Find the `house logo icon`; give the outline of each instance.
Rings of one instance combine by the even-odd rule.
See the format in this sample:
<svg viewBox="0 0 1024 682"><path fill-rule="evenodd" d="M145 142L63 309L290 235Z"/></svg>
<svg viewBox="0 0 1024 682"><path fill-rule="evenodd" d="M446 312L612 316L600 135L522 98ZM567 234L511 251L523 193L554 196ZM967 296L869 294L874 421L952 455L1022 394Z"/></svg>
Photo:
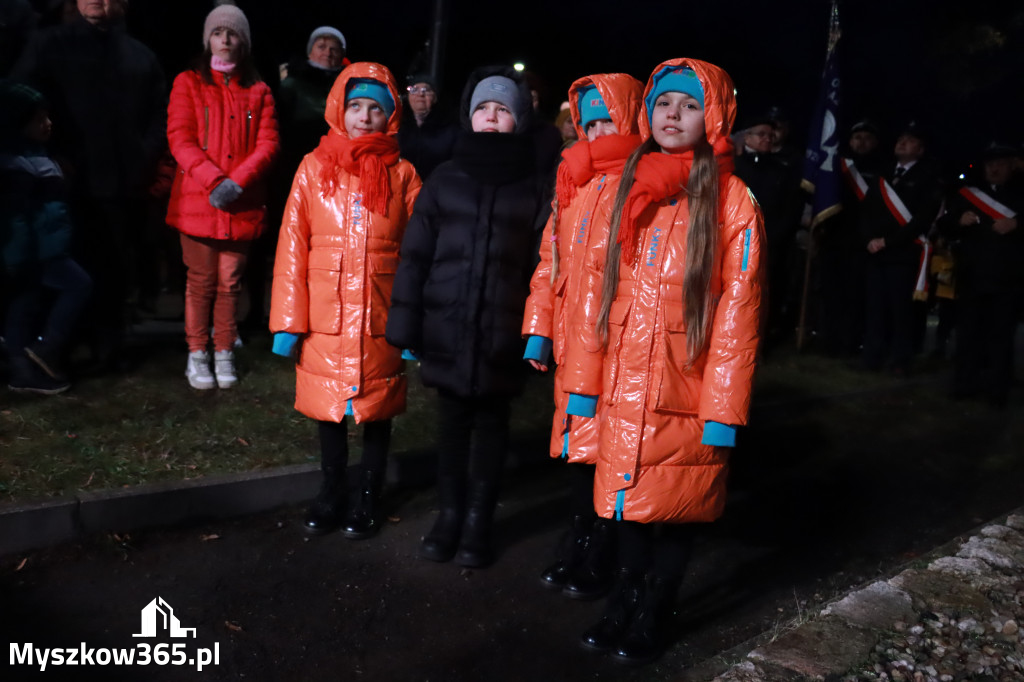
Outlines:
<svg viewBox="0 0 1024 682"><path fill-rule="evenodd" d="M141 633L131 635L136 638L148 637L155 637L159 634L165 633L171 637L196 637L196 628L182 628L178 618L174 615L172 607L159 596L141 610Z"/></svg>

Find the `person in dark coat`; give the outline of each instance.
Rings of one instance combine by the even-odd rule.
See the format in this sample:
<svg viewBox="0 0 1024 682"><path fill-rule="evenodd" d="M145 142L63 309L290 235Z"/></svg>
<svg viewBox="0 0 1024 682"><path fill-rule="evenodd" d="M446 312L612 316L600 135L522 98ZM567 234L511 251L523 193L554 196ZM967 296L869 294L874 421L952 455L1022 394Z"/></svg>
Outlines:
<svg viewBox="0 0 1024 682"><path fill-rule="evenodd" d="M791 259L800 208L800 170L779 153L774 151L775 131L771 118L767 113L748 120L743 140L743 151L735 160L735 175L745 182L761 207L768 243L769 303L766 344L780 336L787 327L792 327L794 307L790 302L792 292L788 291L792 268L803 266Z"/></svg>
<svg viewBox="0 0 1024 682"><path fill-rule="evenodd" d="M861 236L868 254L866 262L864 365L868 370L879 370L888 361L895 374L904 375L908 372L914 350L914 313L915 287L922 263L922 239L927 236L941 206L941 186L937 165L925 157L926 140L921 126L911 121L898 137L894 150L895 164L870 187L865 197L861 219Z"/></svg>
<svg viewBox="0 0 1024 682"><path fill-rule="evenodd" d="M1024 192L1019 184L1012 181L1012 160L1016 150L1006 144L993 143L983 154L983 178L965 187L950 198L947 212L939 222L940 231L954 244L957 301L956 347L953 392L955 399L982 393L993 405L1002 406L1006 404L1012 376L1013 343L1018 311L1024 291L1024 231L1020 227L1019 213L1024 210Z"/></svg>
<svg viewBox="0 0 1024 682"><path fill-rule="evenodd" d="M452 157L460 129L458 125L438 103L438 93L435 79L426 73L409 76L406 97L408 106L404 110L402 124L397 136L402 156L413 164L422 179L426 180L436 167Z"/></svg>
<svg viewBox="0 0 1024 682"><path fill-rule="evenodd" d="M822 223L816 230L821 291L820 326L825 348L830 352L846 356L858 354L863 338L864 302L864 267L867 256L860 234L861 210L867 189L876 184L884 163L880 149L879 129L871 120L863 119L852 126L842 158L838 161L843 179L841 198L842 210Z"/></svg>
<svg viewBox="0 0 1024 682"><path fill-rule="evenodd" d="M37 88L50 103L54 126L52 153L65 170L71 189L71 209L77 227L73 251L95 282L92 310L85 316L92 324L92 346L97 369L113 369L125 363L121 351L127 319L127 301L135 279L135 246L145 219L145 196L166 143L165 136L167 95L164 74L155 55L149 48L127 34L122 20L125 4L122 0L77 0L78 17L71 22L38 33L12 70L11 77Z"/></svg>
<svg viewBox="0 0 1024 682"><path fill-rule="evenodd" d="M421 556L436 561L455 560L463 566L485 566L493 560L490 531L507 443L511 399L521 391L527 373L522 359L525 346L520 329L539 240L548 213L545 186L535 168L533 140L528 134L531 95L518 74L508 67L478 69L469 79L462 98L461 112L464 131L456 143L454 158L435 169L418 196L403 242L385 335L390 344L412 351L420 358L423 383L439 392L438 483L441 514L422 544Z"/></svg>

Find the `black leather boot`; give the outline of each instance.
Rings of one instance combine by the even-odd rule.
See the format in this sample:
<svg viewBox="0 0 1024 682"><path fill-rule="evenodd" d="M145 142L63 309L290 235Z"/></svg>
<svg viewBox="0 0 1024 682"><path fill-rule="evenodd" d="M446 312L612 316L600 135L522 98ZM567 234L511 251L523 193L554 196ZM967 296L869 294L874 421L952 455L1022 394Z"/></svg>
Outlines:
<svg viewBox="0 0 1024 682"><path fill-rule="evenodd" d="M584 648L601 653L608 652L616 646L628 627L637 609L643 590L645 576L641 572L620 567L604 613L600 621L585 631L582 636L581 642Z"/></svg>
<svg viewBox="0 0 1024 682"><path fill-rule="evenodd" d="M304 522L303 530L309 535L323 535L337 530L343 521L345 514L347 494L347 456L332 456L326 460L322 454L321 467L324 478L319 492L308 509Z"/></svg>
<svg viewBox="0 0 1024 682"><path fill-rule="evenodd" d="M541 583L545 588L555 590L562 590L570 580L573 574L582 562L586 555L589 536L594 520L593 516L578 515L573 517L571 528L560 540L557 561L544 570L540 577Z"/></svg>
<svg viewBox="0 0 1024 682"><path fill-rule="evenodd" d="M599 518L593 522L588 535L584 539L582 550L582 557L573 568L563 590L563 594L570 598L582 600L598 599L608 593L614 580L613 564L615 555L615 537L609 521Z"/></svg>
<svg viewBox="0 0 1024 682"><path fill-rule="evenodd" d="M454 557L458 545L463 522L465 498L465 484L462 479L452 476L439 476L437 484L440 512L429 534L423 540L420 551L420 556L431 561L446 562Z"/></svg>
<svg viewBox="0 0 1024 682"><path fill-rule="evenodd" d="M376 535L379 531L381 523L380 516L380 500L384 479L383 472L369 471L361 471L360 483L355 504L347 515L341 532L346 538L358 540L367 539Z"/></svg>
<svg viewBox="0 0 1024 682"><path fill-rule="evenodd" d="M492 524L497 498L497 486L493 481L475 480L470 482L467 497L466 512L462 528L462 532L455 561L461 566L473 568L481 568L490 565L495 560L492 545Z"/></svg>
<svg viewBox="0 0 1024 682"><path fill-rule="evenodd" d="M666 646L666 627L671 615L680 584L680 580L670 580L653 576L647 576L638 607L626 631L617 644L613 657L617 662L635 665L643 665L654 661L662 655Z"/></svg>

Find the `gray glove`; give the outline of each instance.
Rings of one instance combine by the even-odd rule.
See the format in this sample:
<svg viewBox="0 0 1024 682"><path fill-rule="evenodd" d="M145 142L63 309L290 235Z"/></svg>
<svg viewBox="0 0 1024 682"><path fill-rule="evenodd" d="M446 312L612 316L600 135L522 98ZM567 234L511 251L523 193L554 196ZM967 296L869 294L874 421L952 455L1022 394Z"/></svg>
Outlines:
<svg viewBox="0 0 1024 682"><path fill-rule="evenodd" d="M214 207L218 209L223 210L242 195L243 191L242 187L230 179L225 179L210 192L209 199L209 203Z"/></svg>

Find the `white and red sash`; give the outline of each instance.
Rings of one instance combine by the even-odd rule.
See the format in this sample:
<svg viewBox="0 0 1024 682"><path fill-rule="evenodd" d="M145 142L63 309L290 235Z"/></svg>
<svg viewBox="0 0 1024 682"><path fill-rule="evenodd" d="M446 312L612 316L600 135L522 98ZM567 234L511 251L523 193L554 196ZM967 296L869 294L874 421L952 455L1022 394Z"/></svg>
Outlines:
<svg viewBox="0 0 1024 682"><path fill-rule="evenodd" d="M994 220L1016 217L1016 212L1001 203L997 201L988 194L978 188L965 186L959 190L959 194L981 211Z"/></svg>
<svg viewBox="0 0 1024 682"><path fill-rule="evenodd" d="M887 208L896 220L900 227L906 226L912 220L912 215L891 185L883 178L879 178L879 186L883 200Z"/></svg>
<svg viewBox="0 0 1024 682"><path fill-rule="evenodd" d="M928 277L930 269L930 263L932 252L932 245L926 236L921 235L914 242L922 247L915 286L913 294L913 300L920 301L926 301L928 296Z"/></svg>
<svg viewBox="0 0 1024 682"><path fill-rule="evenodd" d="M841 160L841 169L844 177L859 200L863 200L867 193L869 186L852 159L843 157Z"/></svg>

